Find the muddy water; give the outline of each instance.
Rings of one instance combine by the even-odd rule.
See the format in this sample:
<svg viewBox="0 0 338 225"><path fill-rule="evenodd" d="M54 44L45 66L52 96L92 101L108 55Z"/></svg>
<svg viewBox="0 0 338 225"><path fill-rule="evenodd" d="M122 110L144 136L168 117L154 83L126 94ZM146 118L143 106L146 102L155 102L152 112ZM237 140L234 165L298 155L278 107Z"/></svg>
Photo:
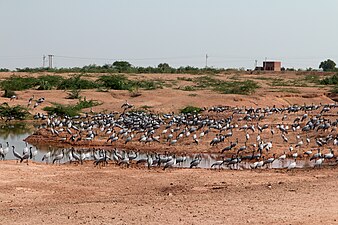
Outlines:
<svg viewBox="0 0 338 225"><path fill-rule="evenodd" d="M12 147L13 146L15 147L15 151L22 155L23 150L26 146L26 144L23 140L34 132L34 126L28 126L27 124L23 123L19 123L15 124L0 124L0 145L1 143L4 150L7 146L7 141L9 146L9 151L5 159L7 159L11 160L16 159L13 154ZM38 151L38 153L35 158L34 160L38 161L42 161L41 160L44 153L42 151ZM33 147L32 150L36 149L36 147L29 144L27 144L27 147Z"/></svg>
<svg viewBox="0 0 338 225"><path fill-rule="evenodd" d="M26 144L23 140L34 132L34 128L29 130L24 124L15 124L13 125L0 125L0 142L5 149L7 141L9 144L9 152L6 156L6 159L16 159L13 154L11 146L15 146L15 150L21 155L24 148L25 148ZM38 153L32 161L36 161L41 162L44 154L49 151L56 155L62 150L52 146L33 146L27 143L28 148L32 147L33 151L36 149ZM210 168L217 161L222 160L220 154L201 154L201 160L198 166L200 168ZM273 168L271 169L287 168L290 163L294 162L294 159L286 159L282 161L276 160L270 165L263 166L266 168ZM222 165L221 168L226 169L250 169L253 162L242 162L238 165L230 166ZM297 159L297 168L305 168L314 166L314 161L310 161L307 159ZM197 154L193 155L187 155L187 159L183 163L175 165L175 167L189 168L192 160L197 157ZM70 161L68 156L69 150L66 149L65 156L61 162L62 163L66 163ZM145 153L139 153L139 154L135 161L139 159L143 159L147 157ZM91 150L81 149L85 152L89 152ZM215 165L214 169L218 169L219 167ZM94 158L90 158L91 161Z"/></svg>

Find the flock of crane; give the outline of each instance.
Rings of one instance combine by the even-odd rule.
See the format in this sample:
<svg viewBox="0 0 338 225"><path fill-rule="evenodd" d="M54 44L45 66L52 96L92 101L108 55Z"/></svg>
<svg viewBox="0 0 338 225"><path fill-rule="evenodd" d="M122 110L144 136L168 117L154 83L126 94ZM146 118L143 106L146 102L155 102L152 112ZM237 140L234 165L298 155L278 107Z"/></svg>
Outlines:
<svg viewBox="0 0 338 225"><path fill-rule="evenodd" d="M213 169L227 167L231 169L239 168L244 163L248 163L250 169L263 168L271 168L274 162L289 159L289 163L285 168L292 169L298 167L297 160L301 159L312 161L314 167L320 167L326 162L331 165L336 165L338 161L335 151L338 145L337 126L337 104L315 105L295 105L284 107L273 107L257 108L216 106L210 108L199 114L193 112L186 114L156 114L130 110L134 106L127 102L121 106L124 112L89 114L72 117L60 117L53 115L35 114L34 119L42 120L49 135L61 142L75 146L68 149L47 152L43 157L43 161L59 162L66 159L70 162L82 163L87 160L93 160L94 165L101 166L113 162L121 166L128 166L132 164L145 165L149 168L162 165L164 170L169 167L180 166L183 162L191 168L198 167L202 160L201 153L191 157L176 152L189 152L188 148L197 148L210 150L219 153L219 157L210 165ZM21 154L17 153L13 145L13 155L22 162L36 156L36 152L26 146ZM89 145L94 142L102 144L100 148L88 150L75 149L76 145L85 143ZM141 149L143 145L154 150L140 155L139 151L125 150L131 145ZM4 158L9 149L8 142L5 148L0 147L0 158ZM159 154L157 150L165 146L167 151L163 154ZM116 148L126 149L120 151Z"/></svg>

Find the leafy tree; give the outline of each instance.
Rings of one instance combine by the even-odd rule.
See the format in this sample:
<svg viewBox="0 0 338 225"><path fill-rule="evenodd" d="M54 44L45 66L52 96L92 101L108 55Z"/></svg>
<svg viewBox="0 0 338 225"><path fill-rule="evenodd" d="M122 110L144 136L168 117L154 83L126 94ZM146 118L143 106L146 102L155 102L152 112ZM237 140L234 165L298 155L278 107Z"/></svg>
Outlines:
<svg viewBox="0 0 338 225"><path fill-rule="evenodd" d="M160 63L157 68L158 68L161 72L170 73L172 68L170 66L168 63Z"/></svg>
<svg viewBox="0 0 338 225"><path fill-rule="evenodd" d="M129 62L125 61L116 61L112 64L113 66L113 67L117 69L120 72L126 72L132 68L132 66Z"/></svg>
<svg viewBox="0 0 338 225"><path fill-rule="evenodd" d="M336 63L330 59L327 59L327 60L320 63L319 68L323 69L323 71L334 71L335 69Z"/></svg>

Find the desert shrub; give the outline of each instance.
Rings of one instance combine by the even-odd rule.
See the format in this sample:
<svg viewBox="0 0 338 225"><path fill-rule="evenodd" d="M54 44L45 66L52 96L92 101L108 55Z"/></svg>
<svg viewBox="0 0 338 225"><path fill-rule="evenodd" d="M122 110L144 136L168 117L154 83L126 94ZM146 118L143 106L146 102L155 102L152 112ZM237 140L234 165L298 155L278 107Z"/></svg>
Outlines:
<svg viewBox="0 0 338 225"><path fill-rule="evenodd" d="M338 85L336 85L331 89L331 93L333 93L338 94Z"/></svg>
<svg viewBox="0 0 338 225"><path fill-rule="evenodd" d="M291 86L292 84L281 78L274 78L273 80L272 78L270 85L273 86Z"/></svg>
<svg viewBox="0 0 338 225"><path fill-rule="evenodd" d="M19 105L15 106L10 106L6 103L4 103L0 105L0 116L3 117L11 118L16 119L22 120L26 118L29 114L28 110L25 108Z"/></svg>
<svg viewBox="0 0 338 225"><path fill-rule="evenodd" d="M330 77L325 78L321 80L320 79L320 84L325 85L337 85L338 83L338 74L335 74Z"/></svg>
<svg viewBox="0 0 338 225"><path fill-rule="evenodd" d="M223 82L216 86L215 89L216 90L224 94L241 94L245 95L253 93L259 86L257 83L251 80L245 80L247 81L239 82L241 81L229 82Z"/></svg>
<svg viewBox="0 0 338 225"><path fill-rule="evenodd" d="M194 91L197 89L195 87L191 86L186 86L182 89L185 91Z"/></svg>
<svg viewBox="0 0 338 225"><path fill-rule="evenodd" d="M47 112L50 115L54 115L63 116L67 115L68 116L75 116L79 114L79 111L74 108L74 106L70 105L65 105L54 103L53 106L47 106L42 109Z"/></svg>
<svg viewBox="0 0 338 225"><path fill-rule="evenodd" d="M152 106L144 105L139 107L142 109L147 110L148 110L154 107Z"/></svg>
<svg viewBox="0 0 338 225"><path fill-rule="evenodd" d="M143 80L139 81L128 81L132 84L130 85L135 85L139 87L140 88L147 90L153 90L161 88L163 88L163 84L164 82L160 80Z"/></svg>
<svg viewBox="0 0 338 225"><path fill-rule="evenodd" d="M214 87L220 84L223 81L214 78L210 76L200 76L202 77L198 77L192 80L197 84L198 89L199 88L203 88Z"/></svg>
<svg viewBox="0 0 338 225"><path fill-rule="evenodd" d="M245 95L253 93L259 86L256 82L251 80L241 81L223 81L210 76L203 76L193 79L197 83L196 88L208 88L219 92L225 94L240 94Z"/></svg>
<svg viewBox="0 0 338 225"><path fill-rule="evenodd" d="M30 77L25 77L13 76L4 80L0 83L1 88L5 90L21 91L22 90L37 88L39 90L50 90L58 86L64 79L60 76L42 75L44 76L39 76L38 78Z"/></svg>
<svg viewBox="0 0 338 225"><path fill-rule="evenodd" d="M115 74L113 75L105 75L100 77L97 82L98 82L98 84L104 87L109 88L115 90L129 90L132 86L131 82L127 79L127 77L121 74Z"/></svg>
<svg viewBox="0 0 338 225"><path fill-rule="evenodd" d="M6 79L1 82L1 88L4 90L20 91L23 90L30 89L38 85L39 83L39 82L37 78L29 77L25 77L13 76L11 77Z"/></svg>
<svg viewBox="0 0 338 225"><path fill-rule="evenodd" d="M63 83L64 78L60 76L56 75L43 75L38 77L39 85L38 90L50 90L59 86L62 81Z"/></svg>
<svg viewBox="0 0 338 225"><path fill-rule="evenodd" d="M317 75L306 75L304 79L305 82L319 84L320 82L320 77Z"/></svg>
<svg viewBox="0 0 338 225"><path fill-rule="evenodd" d="M15 91L5 89L4 94L1 96L7 98L11 98L13 96L17 94L14 92Z"/></svg>
<svg viewBox="0 0 338 225"><path fill-rule="evenodd" d="M193 81L193 79L191 78L181 77L177 77L177 80L188 81Z"/></svg>
<svg viewBox="0 0 338 225"><path fill-rule="evenodd" d="M94 100L89 100L88 102L85 98L84 100L79 100L79 102L77 104L73 105L64 105L56 103L53 103L53 106L48 106L43 108L43 110L47 112L49 115L53 115L55 114L59 116L66 116L64 115L70 116L74 116L79 115L80 111L83 109L93 107L99 105L100 105L100 103Z"/></svg>
<svg viewBox="0 0 338 225"><path fill-rule="evenodd" d="M84 98L84 99L79 101L75 106L76 109L81 110L83 109L92 107L100 105L102 103L97 102L99 101L93 100L89 100L89 101Z"/></svg>
<svg viewBox="0 0 338 225"><path fill-rule="evenodd" d="M79 89L74 89L70 90L66 93L68 94L67 99L80 99L81 95L80 97L81 90Z"/></svg>
<svg viewBox="0 0 338 225"><path fill-rule="evenodd" d="M188 96L192 97L196 97L198 95L195 93L191 93L193 94L188 94Z"/></svg>
<svg viewBox="0 0 338 225"><path fill-rule="evenodd" d="M202 110L201 108L192 106L188 106L180 110L181 113L186 114L190 113L191 114L197 114L201 112Z"/></svg>
<svg viewBox="0 0 338 225"><path fill-rule="evenodd" d="M63 90L82 89L93 89L98 87L98 84L95 82L80 78L83 76L81 75L74 75L76 76L66 79L62 80L60 84L57 87L57 89Z"/></svg>

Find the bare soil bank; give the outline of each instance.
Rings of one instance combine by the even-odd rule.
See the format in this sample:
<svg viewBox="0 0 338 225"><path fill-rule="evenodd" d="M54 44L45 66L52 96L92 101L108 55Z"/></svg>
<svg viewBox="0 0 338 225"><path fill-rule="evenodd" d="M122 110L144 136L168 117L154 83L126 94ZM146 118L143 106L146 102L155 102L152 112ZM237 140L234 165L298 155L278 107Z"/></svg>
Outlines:
<svg viewBox="0 0 338 225"><path fill-rule="evenodd" d="M132 168L128 169L123 169L110 165L102 169L94 168L91 163L81 166L68 165L58 166L32 163L28 166L24 164L17 164L13 161L0 162L0 224L338 224L338 172L337 167L320 169L286 171L286 170L241 171L190 169L174 169L167 171L156 169L149 170Z"/></svg>

